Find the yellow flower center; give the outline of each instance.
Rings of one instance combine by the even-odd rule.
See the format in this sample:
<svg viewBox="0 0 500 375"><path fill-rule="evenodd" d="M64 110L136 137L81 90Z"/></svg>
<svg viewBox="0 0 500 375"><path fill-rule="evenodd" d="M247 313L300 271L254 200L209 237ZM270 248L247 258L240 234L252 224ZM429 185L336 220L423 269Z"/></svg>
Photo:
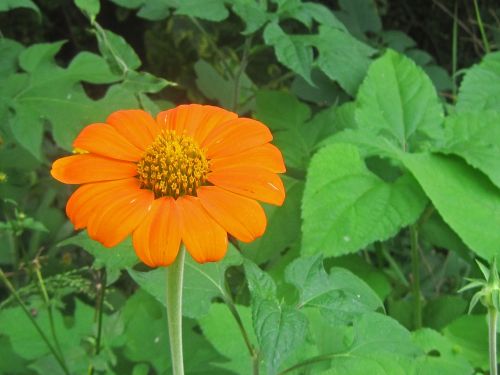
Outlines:
<svg viewBox="0 0 500 375"><path fill-rule="evenodd" d="M142 184L143 188L152 190L157 198L165 196L176 198L185 195L195 195L197 187L205 183L209 168L209 164L203 151L191 137L186 135L178 135L173 131L163 131L148 148L145 152L137 167L138 177Z"/></svg>

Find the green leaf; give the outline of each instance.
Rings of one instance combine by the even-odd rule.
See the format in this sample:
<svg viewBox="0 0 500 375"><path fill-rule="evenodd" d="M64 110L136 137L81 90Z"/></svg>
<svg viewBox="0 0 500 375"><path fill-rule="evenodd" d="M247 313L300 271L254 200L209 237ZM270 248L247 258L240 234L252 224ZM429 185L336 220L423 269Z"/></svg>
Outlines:
<svg viewBox="0 0 500 375"><path fill-rule="evenodd" d="M401 157L404 164L416 178L446 223L457 233L467 246L479 255L486 259L490 259L498 253L500 245L500 198L499 190L482 173L472 168L459 159L440 155L426 154L406 154Z"/></svg>
<svg viewBox="0 0 500 375"><path fill-rule="evenodd" d="M152 74L145 72L139 72L131 71L127 73L127 74L123 82L123 88L127 89L135 93L156 93L160 91L164 88L170 85L175 85L174 83L166 80L162 78L154 76Z"/></svg>
<svg viewBox="0 0 500 375"><path fill-rule="evenodd" d="M307 319L301 312L289 306L279 304L277 300L263 299L257 299L252 302L252 315L257 339L260 345L261 352L267 364L267 372L271 375L275 374L284 360L301 346L304 341L307 330Z"/></svg>
<svg viewBox="0 0 500 375"><path fill-rule="evenodd" d="M304 183L286 176L282 176L286 190L286 199L283 205L280 207L269 205L264 205L265 210L268 223L266 230L263 236L250 243L240 243L240 247L247 258L259 264L266 262L276 257L299 240L301 223L300 216L301 203L304 187Z"/></svg>
<svg viewBox="0 0 500 375"><path fill-rule="evenodd" d="M319 56L317 62L320 69L331 79L338 82L341 87L351 96L355 96L359 86L365 76L371 61L370 57L377 51L356 39L349 34L336 28L326 27L320 27L320 32L317 38L315 45L319 51Z"/></svg>
<svg viewBox="0 0 500 375"><path fill-rule="evenodd" d="M433 85L427 75L409 59L389 49L383 56L375 61L370 67L368 73L359 90L357 101L356 119L358 127L386 137L406 151L409 143L413 145L422 138L438 138L441 134L444 116L442 108Z"/></svg>
<svg viewBox="0 0 500 375"><path fill-rule="evenodd" d="M121 75L130 70L134 70L140 67L141 61L133 49L126 41L123 37L108 30L101 29L96 33L99 50L102 55L107 61L112 72L117 75Z"/></svg>
<svg viewBox="0 0 500 375"><path fill-rule="evenodd" d="M367 169L362 160L356 147L345 144L333 144L323 148L312 158L307 178L303 202L302 253L306 255L322 253L328 256L336 256L357 251L375 241L383 241L397 234L400 229L416 221L425 207L427 199L414 179L409 175L404 175L392 183L385 182Z"/></svg>
<svg viewBox="0 0 500 375"><path fill-rule="evenodd" d="M198 0L178 0L176 6L176 14L180 14L203 19L205 20L217 22L225 19L230 15L224 4L224 0L204 0L202 6Z"/></svg>
<svg viewBox="0 0 500 375"><path fill-rule="evenodd" d="M308 323L305 315L295 308L279 302L276 297L276 284L272 278L251 261L245 259L244 264L245 273L252 300L252 313L253 325L259 345L261 354L262 354L266 364L267 372L272 375L276 374L281 364L293 353L301 346L304 341Z"/></svg>
<svg viewBox="0 0 500 375"><path fill-rule="evenodd" d="M245 22L246 26L245 30L243 32L244 35L248 35L253 33L262 27L265 23L271 19L271 15L267 12L264 3L242 0L235 0L232 5L232 10Z"/></svg>
<svg viewBox="0 0 500 375"><path fill-rule="evenodd" d="M300 7L300 11L306 14L316 21L321 25L339 29L343 31L347 31L343 23L339 21L329 8L324 5L318 3L310 2L303 2Z"/></svg>
<svg viewBox="0 0 500 375"><path fill-rule="evenodd" d="M287 282L293 284L299 291L299 296L298 307L314 307L319 309L324 316L332 320L339 319L344 322L348 322L353 319L356 315L369 311L373 311L383 306L382 302L375 292L363 281L347 270L340 268L333 268L328 276L324 268L322 255L318 255L313 257L301 257L292 262L286 269L285 278Z"/></svg>
<svg viewBox="0 0 500 375"><path fill-rule="evenodd" d="M213 303L210 307L208 314L199 320L203 333L220 354L224 355L228 360L227 362L217 363L213 363L218 367L233 371L235 373L243 375L251 375L253 370L251 357L242 335L240 328L226 304ZM237 305L236 309L241 319L243 327L249 336L251 344L255 346L257 341L253 331L250 307Z"/></svg>
<svg viewBox="0 0 500 375"><path fill-rule="evenodd" d="M2 0L0 3L0 12L7 11L17 8L26 8L34 10L38 15L40 15L40 11L38 7L33 1L29 0Z"/></svg>
<svg viewBox="0 0 500 375"><path fill-rule="evenodd" d="M457 100L456 109L458 112L479 111L491 109L492 110L499 110L500 106L500 52L495 52L486 55L480 64L474 66L468 70L462 81Z"/></svg>
<svg viewBox="0 0 500 375"><path fill-rule="evenodd" d="M464 113L460 112L446 118L443 142L437 149L437 151L457 155L465 159L467 163L485 173L498 188L500 185L500 112L489 111Z"/></svg>
<svg viewBox="0 0 500 375"><path fill-rule="evenodd" d="M11 39L1 38L0 41L0 55L3 57L0 61L0 77L6 77L16 72L17 70L17 65L18 57L23 50L24 50L24 46L16 41Z"/></svg>
<svg viewBox="0 0 500 375"><path fill-rule="evenodd" d="M379 375L407 375L414 356L421 354L421 350L413 344L410 333L396 321L389 317L375 313L365 313L354 325L354 334L352 340L345 351L337 353L331 355L330 370L323 373L334 375L356 375L362 373L367 373Z"/></svg>
<svg viewBox="0 0 500 375"><path fill-rule="evenodd" d="M213 263L200 264L196 262L190 257L186 257L184 274L183 295L183 315L192 318L198 318L208 314L212 300L217 297L223 298L227 298L227 293L225 285L225 274L228 267L242 264L242 257L231 245L226 255L221 261ZM152 271L142 272L129 269L127 270L137 284L148 293L157 299L161 304L165 304L166 286L166 268L158 268Z"/></svg>
<svg viewBox="0 0 500 375"><path fill-rule="evenodd" d="M463 354L473 366L484 370L488 369L489 364L488 349L488 328L486 319L484 315L465 315L450 323L443 331L444 336L453 344L455 351Z"/></svg>
<svg viewBox="0 0 500 375"><path fill-rule="evenodd" d="M446 338L437 332L430 329L426 328L417 331L413 333L413 339L415 343L425 351L426 355L418 357L413 363L414 367L413 373L417 374L440 375L469 375L474 373L473 368L467 360L461 353L457 351L453 344Z"/></svg>
<svg viewBox="0 0 500 375"><path fill-rule="evenodd" d="M99 14L100 8L100 1L98 0L73 0L75 1L75 5L79 8L88 16L90 20L95 20L95 17Z"/></svg>
<svg viewBox="0 0 500 375"><path fill-rule="evenodd" d="M247 279L249 289L253 299L254 298L260 300L269 299L267 300L272 300L276 298L276 285L274 281L271 276L266 273L259 268L256 264L248 260L245 260L244 263L245 274Z"/></svg>
<svg viewBox="0 0 500 375"><path fill-rule="evenodd" d="M75 77L79 80L91 83L98 84L110 83L118 81L120 77L112 73L104 58L98 55L89 52L83 51L76 56L71 62L68 68L68 74Z"/></svg>
<svg viewBox="0 0 500 375"><path fill-rule="evenodd" d="M317 144L336 130L335 125L336 112L333 107L317 113L316 116L310 119L311 111L309 107L298 100L294 96L281 92L261 90L257 94L256 99L257 103L255 116L272 129L274 137L273 143L278 146L284 155L285 163L292 176L299 178L303 178L303 173L307 168L311 156L315 150Z"/></svg>
<svg viewBox="0 0 500 375"><path fill-rule="evenodd" d="M381 31L382 27L380 16L379 16L376 3L374 0L340 0L339 3L341 11L337 13L338 17L348 26L350 32L358 36L362 36L362 33L372 32L377 33Z"/></svg>
<svg viewBox="0 0 500 375"><path fill-rule="evenodd" d="M424 322L425 326L439 330L445 327L450 322L465 314L467 307L467 302L462 298L458 296L446 295L442 295L435 299L428 301L425 306L423 316L424 314Z"/></svg>
<svg viewBox="0 0 500 375"><path fill-rule="evenodd" d="M14 106L13 108L17 115L11 117L9 121L11 130L14 137L19 144L27 150L35 157L40 160L42 157L41 148L43 136L43 126L40 126L39 117L34 113L26 111L22 106Z"/></svg>
<svg viewBox="0 0 500 375"><path fill-rule="evenodd" d="M106 248L98 242L89 238L86 231L83 231L78 234L61 242L58 246L76 245L82 248L94 257L94 263L93 265L96 269L105 268L107 272L107 282L108 286L118 279L122 270L131 267L139 262L132 245L131 241L128 239L113 248Z"/></svg>
<svg viewBox="0 0 500 375"><path fill-rule="evenodd" d="M196 84L203 94L208 98L218 101L221 106L225 108L233 108L235 79L230 77L228 73L223 76L212 66L204 60L200 60L195 63L194 67L196 74ZM240 90L238 107L241 113L247 111L254 105L252 98L254 96L255 86L248 76L243 72L240 78Z"/></svg>
<svg viewBox="0 0 500 375"><path fill-rule="evenodd" d="M276 56L278 61L302 77L308 82L312 84L311 76L311 72L313 60L313 49L303 36L297 36L286 34L276 21L268 24L264 30L264 34L263 34L265 43L274 47Z"/></svg>

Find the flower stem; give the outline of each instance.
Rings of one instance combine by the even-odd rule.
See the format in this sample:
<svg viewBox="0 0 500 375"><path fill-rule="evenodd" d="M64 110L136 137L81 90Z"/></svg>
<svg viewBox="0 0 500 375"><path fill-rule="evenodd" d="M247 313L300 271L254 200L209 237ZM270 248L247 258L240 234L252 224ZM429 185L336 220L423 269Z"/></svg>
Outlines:
<svg viewBox="0 0 500 375"><path fill-rule="evenodd" d="M414 328L418 329L422 327L422 309L421 302L420 279L420 262L418 240L418 233L417 224L410 225L411 252L412 274L412 286L414 305Z"/></svg>
<svg viewBox="0 0 500 375"><path fill-rule="evenodd" d="M477 0L473 0L477 20L479 28L483 43L483 46L486 53L490 53L491 50L490 47L487 36L486 35L483 24L480 11L478 5Z"/></svg>
<svg viewBox="0 0 500 375"><path fill-rule="evenodd" d="M496 309L492 307L488 308L489 328L489 349L490 371L490 375L498 375L497 364L496 342L497 334L497 317L498 313Z"/></svg>
<svg viewBox="0 0 500 375"><path fill-rule="evenodd" d="M169 335L172 364L172 375L184 375L184 373L182 339L182 301L183 279L185 252L184 246L182 246L174 263L167 268L167 288L166 299L167 315Z"/></svg>

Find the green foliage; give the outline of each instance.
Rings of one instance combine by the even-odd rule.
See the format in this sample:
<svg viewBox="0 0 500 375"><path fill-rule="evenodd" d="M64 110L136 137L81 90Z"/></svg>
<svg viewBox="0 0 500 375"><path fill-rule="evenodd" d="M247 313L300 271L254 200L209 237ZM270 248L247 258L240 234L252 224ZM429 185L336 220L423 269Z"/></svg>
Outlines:
<svg viewBox="0 0 500 375"><path fill-rule="evenodd" d="M482 293L492 292L477 276L489 272L474 256L490 261L500 250L500 64L497 5L481 3L479 8L493 52L484 54L474 12L459 2L454 19L445 4L429 8L417 2L360 0L313 1L295 0L76 0L63 5L50 1L0 0L0 265L0 279L9 282L0 286L0 374L168 374L172 372L165 305L166 268L150 269L140 264L129 238L111 250L90 239L85 231L75 235L63 211L71 189L52 182L49 171L52 160L71 151L74 138L89 123L102 122L116 109L142 108L152 114L188 102L218 105L266 124L284 157L287 173L282 175L287 197L282 207L263 204L268 224L263 236L248 244L232 240L224 260L200 265L188 256L185 264L183 294L185 373L214 375L247 374L425 375L488 374L488 325L473 286L483 286ZM449 37L455 21L459 32Z"/></svg>

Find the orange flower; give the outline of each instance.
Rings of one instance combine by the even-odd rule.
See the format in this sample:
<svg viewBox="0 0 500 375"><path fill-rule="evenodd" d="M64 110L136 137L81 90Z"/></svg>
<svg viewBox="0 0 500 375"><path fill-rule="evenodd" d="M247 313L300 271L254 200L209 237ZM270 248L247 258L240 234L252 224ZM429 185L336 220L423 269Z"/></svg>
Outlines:
<svg viewBox="0 0 500 375"><path fill-rule="evenodd" d="M267 126L253 119L239 118L236 114L217 107L197 105L182 105L176 108L159 113L155 120L143 110L123 110L112 113L104 123L92 124L84 128L72 144L81 154L60 158L53 163L51 174L55 179L68 184L83 184L73 194L67 203L66 212L76 229L87 228L88 235L108 247L115 246L132 233L135 251L142 261L152 267L170 265L175 259L182 241L193 258L200 263L220 260L227 251L227 232L243 242L250 242L263 234L266 226L265 212L256 200L280 206L285 198L284 185L277 174L285 171L282 155L276 147L270 144L272 136Z"/></svg>

